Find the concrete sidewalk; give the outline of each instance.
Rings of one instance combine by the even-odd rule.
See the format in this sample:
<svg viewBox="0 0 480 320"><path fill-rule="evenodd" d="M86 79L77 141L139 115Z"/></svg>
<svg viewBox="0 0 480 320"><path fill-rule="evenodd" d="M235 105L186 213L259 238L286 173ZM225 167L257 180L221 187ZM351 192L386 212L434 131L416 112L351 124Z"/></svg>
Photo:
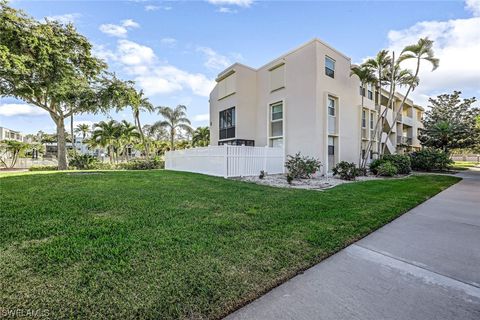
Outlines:
<svg viewBox="0 0 480 320"><path fill-rule="evenodd" d="M464 180L429 200L387 225L280 286L243 308L230 315L227 319L415 319L423 320L434 319L480 319L480 171L469 171L459 174Z"/></svg>

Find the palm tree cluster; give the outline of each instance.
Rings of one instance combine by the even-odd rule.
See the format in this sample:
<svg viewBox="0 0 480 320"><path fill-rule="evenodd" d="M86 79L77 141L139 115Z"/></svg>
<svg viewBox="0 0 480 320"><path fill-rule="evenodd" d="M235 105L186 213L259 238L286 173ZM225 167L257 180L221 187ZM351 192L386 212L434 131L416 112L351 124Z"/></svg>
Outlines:
<svg viewBox="0 0 480 320"><path fill-rule="evenodd" d="M382 132L386 132L387 139L394 129L395 121L390 127L384 120L389 109L393 110L393 119L397 119L402 113L405 102L410 94L419 84L419 72L422 61L428 61L432 66L432 72L439 67L439 59L435 58L433 50L433 41L426 38L420 38L416 44L406 46L401 52L397 60L394 51L382 50L374 57L357 66L352 66L350 75L359 77L362 89L367 85L371 85L375 87L377 95L375 101L377 110L381 110L380 105L385 104L387 106L379 115L373 130L376 138L380 141ZM373 147L371 138L367 145L366 152L360 151L359 165L362 169L366 167L368 155ZM407 89L398 108L395 110L393 104L395 95L398 89L403 87ZM377 147L376 153L380 156L385 152L386 144L384 140L380 142ZM408 69L402 67L405 61L415 61L415 71ZM362 99L361 106L363 111L364 98L362 93Z"/></svg>
<svg viewBox="0 0 480 320"><path fill-rule="evenodd" d="M113 120L101 121L93 126L93 130L91 138L87 140L87 143L90 147L95 148L101 147L106 149L111 163L120 161L119 160L121 156L123 160L129 160L129 152L140 140L141 136L134 125L124 120L120 122Z"/></svg>
<svg viewBox="0 0 480 320"><path fill-rule="evenodd" d="M160 106L155 108L144 96L142 90L137 94L137 98L132 105L133 116L135 123L134 125L126 121L118 122L114 120L102 121L93 125L91 138L85 139L90 131L89 125L79 123L74 132L81 135L90 148L101 148L106 149L111 163L121 160L129 160L130 154L129 150L142 150L142 156L146 158L163 155L166 151L194 147L203 147L209 145L210 137L210 132L208 127L199 127L195 130L191 127L191 123L186 114L187 107L181 104L174 108ZM155 111L164 118L150 125L141 126L140 115L142 111L150 112Z"/></svg>

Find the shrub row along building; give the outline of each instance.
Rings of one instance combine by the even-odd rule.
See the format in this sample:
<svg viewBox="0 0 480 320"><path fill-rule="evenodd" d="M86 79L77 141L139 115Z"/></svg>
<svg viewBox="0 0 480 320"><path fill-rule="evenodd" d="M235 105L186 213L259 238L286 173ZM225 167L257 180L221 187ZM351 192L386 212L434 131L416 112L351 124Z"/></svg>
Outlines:
<svg viewBox="0 0 480 320"><path fill-rule="evenodd" d="M219 145L228 144L237 145L283 147L285 155L300 153L320 159L323 164L322 172L330 172L334 165L341 160L358 163L361 153L366 151L370 140L374 151L385 144L385 153L391 154L419 148L418 129L422 127L421 123L423 108L414 104L410 99L406 100L400 117L394 118L403 97L399 93L385 114L384 127L374 135L374 130L378 117L382 114L386 107L388 93L382 92L381 107L376 107L379 96L371 85L363 89L358 78L350 75L351 59L318 39L314 39L303 45L257 69L239 63L235 63L219 74L216 80L217 84L210 95L210 115L211 145ZM366 158L373 159L378 155L372 151ZM393 128L391 134L387 136L389 128ZM362 94L365 102L362 108Z"/></svg>

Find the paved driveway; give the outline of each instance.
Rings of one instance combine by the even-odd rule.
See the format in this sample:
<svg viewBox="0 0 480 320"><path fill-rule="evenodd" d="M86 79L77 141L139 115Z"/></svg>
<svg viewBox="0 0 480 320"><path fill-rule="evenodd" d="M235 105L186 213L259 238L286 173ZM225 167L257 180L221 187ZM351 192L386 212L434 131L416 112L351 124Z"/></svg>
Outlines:
<svg viewBox="0 0 480 320"><path fill-rule="evenodd" d="M227 319L412 319L426 320L431 319L480 319L480 171L460 173L464 180L422 204L394 221L273 290L245 307L230 315Z"/></svg>

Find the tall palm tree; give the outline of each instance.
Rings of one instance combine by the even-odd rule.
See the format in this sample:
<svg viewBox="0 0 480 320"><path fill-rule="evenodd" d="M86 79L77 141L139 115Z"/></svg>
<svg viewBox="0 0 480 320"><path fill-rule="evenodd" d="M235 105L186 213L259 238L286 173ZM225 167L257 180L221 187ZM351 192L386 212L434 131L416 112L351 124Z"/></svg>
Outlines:
<svg viewBox="0 0 480 320"><path fill-rule="evenodd" d="M131 106L135 123L145 149L147 159L149 155L149 148L148 143L145 138L144 132L143 132L140 120L140 113L143 111L152 112L154 109L153 105L150 102L148 98L144 97L144 93L141 89L140 92L136 93L136 96Z"/></svg>
<svg viewBox="0 0 480 320"><path fill-rule="evenodd" d="M82 136L82 140L84 140L87 134L90 130L90 126L87 124L78 124L76 128L75 129L75 133L81 134Z"/></svg>
<svg viewBox="0 0 480 320"><path fill-rule="evenodd" d="M208 146L210 142L210 131L209 127L205 126L207 127L197 127L193 133L192 140L192 145L195 146Z"/></svg>
<svg viewBox="0 0 480 320"><path fill-rule="evenodd" d="M152 127L154 130L159 127L162 127L167 129L170 142L171 151L175 149L175 140L180 130L188 132L192 132L191 123L186 114L186 106L182 105L179 105L173 109L169 107L158 107L158 113L164 117L164 120L158 121L153 124Z"/></svg>
<svg viewBox="0 0 480 320"><path fill-rule="evenodd" d="M416 44L411 45L407 46L403 49L397 63L399 66L402 62L413 59L416 61L416 66L415 73L410 75L404 79L404 84L409 85L406 94L405 94L399 107L395 114L394 119L397 119L400 114L403 110L403 107L408 96L411 91L418 85L419 81L418 75L420 70L421 61L424 60L428 62L432 65L432 71L436 70L439 65L439 59L434 57L433 45L434 41L427 38L420 38ZM388 130L387 136L389 136L393 130L393 126ZM386 143L382 149L382 153L385 151Z"/></svg>
<svg viewBox="0 0 480 320"><path fill-rule="evenodd" d="M359 66L351 66L351 76L355 75L359 78L361 85L362 90L365 90L366 85L369 84L375 85L377 81L374 71L368 64L363 64ZM359 163L359 167L363 167L363 163L366 163L365 158L366 160L366 151L363 155L362 144L362 135L360 132L360 146ZM361 91L361 106L360 114L361 116L364 108L364 95Z"/></svg>
<svg viewBox="0 0 480 320"><path fill-rule="evenodd" d="M117 139L119 138L121 130L119 123L114 120L109 120L108 122L102 121L98 123L94 124L94 130L92 136L92 140L96 141L96 144L107 149L109 155L110 163L114 162L115 147L117 143Z"/></svg>

